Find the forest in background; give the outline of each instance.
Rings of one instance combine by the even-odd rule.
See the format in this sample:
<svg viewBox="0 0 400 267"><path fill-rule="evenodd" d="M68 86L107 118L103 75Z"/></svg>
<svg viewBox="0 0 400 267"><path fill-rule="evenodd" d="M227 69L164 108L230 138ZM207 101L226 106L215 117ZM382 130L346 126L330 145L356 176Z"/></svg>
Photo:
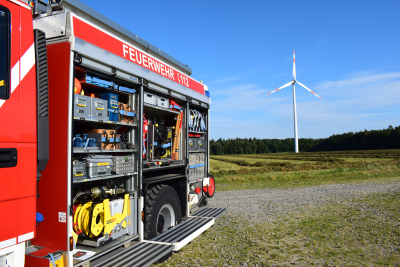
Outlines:
<svg viewBox="0 0 400 267"><path fill-rule="evenodd" d="M394 127L390 125L387 129L355 132L350 132L337 135L333 135L327 138L314 139L310 138L299 138L299 152L331 151L362 150L391 149L400 149L400 126ZM278 139L268 139L244 138L228 139L226 140L221 138L215 141L210 139L210 155L239 154L262 154L267 153L294 152L294 138Z"/></svg>

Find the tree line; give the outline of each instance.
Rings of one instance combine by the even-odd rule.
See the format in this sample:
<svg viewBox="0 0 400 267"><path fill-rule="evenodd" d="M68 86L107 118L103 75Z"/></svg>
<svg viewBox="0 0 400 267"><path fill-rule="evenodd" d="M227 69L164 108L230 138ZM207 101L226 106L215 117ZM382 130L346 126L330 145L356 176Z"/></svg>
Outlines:
<svg viewBox="0 0 400 267"><path fill-rule="evenodd" d="M355 132L350 132L331 136L327 138L314 139L310 138L299 138L299 152L331 151L360 150L393 149L400 149L400 126L394 127L390 125L387 129ZM294 138L278 139L263 139L249 138L223 139L219 138L217 141L210 140L210 155L237 154L262 154L267 153L294 152Z"/></svg>

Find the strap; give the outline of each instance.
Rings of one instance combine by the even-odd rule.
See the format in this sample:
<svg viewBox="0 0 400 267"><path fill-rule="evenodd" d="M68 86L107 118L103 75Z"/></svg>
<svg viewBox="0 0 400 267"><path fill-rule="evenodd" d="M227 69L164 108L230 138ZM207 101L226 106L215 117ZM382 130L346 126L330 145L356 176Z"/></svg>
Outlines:
<svg viewBox="0 0 400 267"><path fill-rule="evenodd" d="M50 256L50 260L53 267L56 267L55 261L54 257L52 253L47 254Z"/></svg>
<svg viewBox="0 0 400 267"><path fill-rule="evenodd" d="M171 143L167 143L167 144L158 145L159 148L166 148L171 146Z"/></svg>

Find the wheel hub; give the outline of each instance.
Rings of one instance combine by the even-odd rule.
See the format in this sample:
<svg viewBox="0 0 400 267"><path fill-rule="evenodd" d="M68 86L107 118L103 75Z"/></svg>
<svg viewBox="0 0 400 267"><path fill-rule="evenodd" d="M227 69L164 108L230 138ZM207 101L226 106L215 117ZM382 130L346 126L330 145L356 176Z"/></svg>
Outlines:
<svg viewBox="0 0 400 267"><path fill-rule="evenodd" d="M162 233L163 232L167 231L170 227L175 226L175 212L173 208L170 204L165 204L161 207L157 220L157 235Z"/></svg>

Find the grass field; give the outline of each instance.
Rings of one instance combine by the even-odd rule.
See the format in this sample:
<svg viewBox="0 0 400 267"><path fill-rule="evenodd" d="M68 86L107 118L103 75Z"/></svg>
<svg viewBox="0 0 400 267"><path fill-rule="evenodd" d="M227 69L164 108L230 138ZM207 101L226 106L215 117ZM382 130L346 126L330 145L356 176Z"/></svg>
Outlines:
<svg viewBox="0 0 400 267"><path fill-rule="evenodd" d="M214 228L199 236L195 241L183 248L180 252L158 266L399 266L400 256L399 240L400 236L399 224L400 216L398 209L400 202L400 196L394 192L389 194L374 194L367 197L361 197L342 204L332 204L310 208L306 207L268 222L263 223L257 222L251 223L242 218L226 216L218 220Z"/></svg>
<svg viewBox="0 0 400 267"><path fill-rule="evenodd" d="M227 215L217 219L214 228L210 229L165 262L156 266L400 266L400 250L399 246L400 234L400 213L398 208L400 204L400 195L396 193L375 193L346 200L318 206L305 206L287 213L278 214L269 222L252 221L239 216ZM224 190L301 187L337 183L349 183L367 181L382 183L397 181L400 176L400 150L377 150L373 151L349 151L345 152L291 153L252 155L233 155L211 156L210 171L216 179L216 192Z"/></svg>
<svg viewBox="0 0 400 267"><path fill-rule="evenodd" d="M400 176L400 150L375 150L367 151L320 152L292 153L258 154L244 155L232 155L210 156L210 172L216 179L216 183L219 190L252 189L286 187L310 186L331 183L340 183L355 182L386 177L393 177Z"/></svg>

